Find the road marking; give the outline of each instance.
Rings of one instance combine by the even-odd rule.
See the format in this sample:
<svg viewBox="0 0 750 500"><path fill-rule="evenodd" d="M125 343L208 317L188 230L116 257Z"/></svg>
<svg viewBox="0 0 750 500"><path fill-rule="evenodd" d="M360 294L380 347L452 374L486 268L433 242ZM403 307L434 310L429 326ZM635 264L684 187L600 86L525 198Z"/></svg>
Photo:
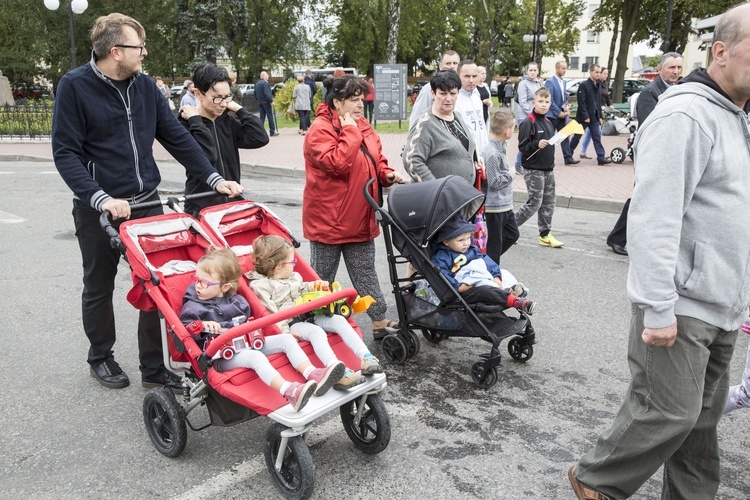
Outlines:
<svg viewBox="0 0 750 500"><path fill-rule="evenodd" d="M20 223L25 221L26 220L22 218L14 215L10 213L2 211L0 211L0 223Z"/></svg>

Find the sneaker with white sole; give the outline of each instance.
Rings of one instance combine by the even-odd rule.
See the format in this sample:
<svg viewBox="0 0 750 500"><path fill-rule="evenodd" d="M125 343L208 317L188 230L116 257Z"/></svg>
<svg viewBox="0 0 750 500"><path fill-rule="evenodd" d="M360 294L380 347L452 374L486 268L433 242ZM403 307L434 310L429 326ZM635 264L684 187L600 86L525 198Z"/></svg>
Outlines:
<svg viewBox="0 0 750 500"><path fill-rule="evenodd" d="M559 248L565 245L564 243L558 240L550 233L545 237L539 237L539 245L546 246L554 248Z"/></svg>
<svg viewBox="0 0 750 500"><path fill-rule="evenodd" d="M379 361L375 356L369 353L362 358L362 362L361 373L364 375L371 375L383 372L383 368L380 366Z"/></svg>
<svg viewBox="0 0 750 500"><path fill-rule="evenodd" d="M364 376L346 367L343 377L338 380L332 387L336 390L347 390L354 387L366 382L366 380Z"/></svg>
<svg viewBox="0 0 750 500"><path fill-rule="evenodd" d="M315 381L310 380L303 384L299 382L292 382L283 395L287 402L292 406L295 411L299 411L303 409L318 386Z"/></svg>
<svg viewBox="0 0 750 500"><path fill-rule="evenodd" d="M315 396L323 396L337 381L341 379L344 374L346 367L344 363L339 361L326 368L317 368L312 371L307 379L317 382L317 388L315 392Z"/></svg>

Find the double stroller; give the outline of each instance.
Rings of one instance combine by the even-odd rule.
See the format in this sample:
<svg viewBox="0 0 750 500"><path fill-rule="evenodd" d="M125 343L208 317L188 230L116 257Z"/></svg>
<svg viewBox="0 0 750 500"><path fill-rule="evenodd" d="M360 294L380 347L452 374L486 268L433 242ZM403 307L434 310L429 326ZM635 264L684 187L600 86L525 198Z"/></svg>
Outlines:
<svg viewBox="0 0 750 500"><path fill-rule="evenodd" d="M458 175L443 178L421 183L398 185L390 189L387 208L381 207L369 194L369 184L364 191L365 197L374 210L383 230L391 281L399 318L399 328L384 337L382 347L385 357L391 362L402 363L419 352L420 340L413 330L420 330L427 340L436 344L449 337L462 337L479 338L491 344L490 353L480 355L481 360L472 365L471 374L473 382L483 388L493 387L498 378L497 367L501 362L499 344L509 337L508 352L517 361L525 362L532 358L535 333L528 315L519 311L517 317L506 314L504 305L495 304L468 304L431 261L433 239L444 224L458 213L466 220L472 220L484 202L484 194ZM399 278L398 265L410 263L417 273ZM429 294L416 284L425 280L429 285Z"/></svg>
<svg viewBox="0 0 750 500"><path fill-rule="evenodd" d="M144 204L138 206L168 204L179 212L123 222L118 232L112 227L107 211L101 217L102 226L129 262L134 285L128 294L128 301L140 310L158 310L164 320L162 334L165 367L182 376L183 392L175 393L169 388L151 389L143 399L143 419L150 438L158 452L174 458L185 449L188 427L197 432L211 426L227 426L264 415L277 422L267 430L263 451L267 467L277 488L287 498L309 498L314 488L315 470L305 439L315 420L329 412L338 409L346 432L356 447L365 453L374 454L383 451L389 444L391 431L389 416L379 394L387 385L384 373L369 377L366 382L347 391L332 390L320 397L312 398L303 410L295 412L282 396L263 382L254 371L241 368L218 373L212 366L212 358L219 350L224 356L227 345L245 347L252 344L252 333L261 330L265 336L279 333L276 322L301 315L344 299L351 305L357 293L351 288L337 291L274 314L268 313L243 278L238 292L249 301L253 315L246 323L226 330L202 351L179 319L183 296L194 275L196 264L210 246L232 248L239 257L243 273L252 269L252 243L259 235L274 234L284 237L299 245L282 221L263 205L245 200L207 208L202 211L200 221L182 212L179 204L194 196ZM329 343L339 359L356 372L361 362L338 335L329 333ZM274 354L268 359L286 380L303 382L284 354ZM297 270L307 282L319 279L308 263L297 255ZM197 426L190 421L189 413L201 406L207 407L208 424ZM300 344L314 365L323 366L308 342ZM350 316L350 324L361 335L359 328Z"/></svg>

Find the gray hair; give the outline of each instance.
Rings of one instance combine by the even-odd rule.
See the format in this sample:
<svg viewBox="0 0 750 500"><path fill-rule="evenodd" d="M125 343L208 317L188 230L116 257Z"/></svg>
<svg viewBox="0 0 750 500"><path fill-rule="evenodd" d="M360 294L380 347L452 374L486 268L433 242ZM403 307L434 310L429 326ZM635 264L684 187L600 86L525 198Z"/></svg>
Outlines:
<svg viewBox="0 0 750 500"><path fill-rule="evenodd" d="M658 68L662 68L667 60L667 59L672 58L678 58L682 59L683 57L682 55L676 52L668 52L663 54L662 55L658 62Z"/></svg>
<svg viewBox="0 0 750 500"><path fill-rule="evenodd" d="M727 47L729 51L733 53L736 46L742 41L743 37L742 22L743 16L729 14L733 11L747 5L747 2L734 7L726 12L721 16L714 29L713 42L723 42Z"/></svg>

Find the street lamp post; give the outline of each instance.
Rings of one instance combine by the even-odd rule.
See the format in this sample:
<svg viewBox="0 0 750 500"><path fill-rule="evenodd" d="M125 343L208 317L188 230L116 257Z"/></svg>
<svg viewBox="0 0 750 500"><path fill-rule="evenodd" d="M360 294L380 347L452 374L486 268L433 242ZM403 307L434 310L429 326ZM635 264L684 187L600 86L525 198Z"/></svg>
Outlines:
<svg viewBox="0 0 750 500"><path fill-rule="evenodd" d="M87 0L67 0L68 7L69 25L71 49L71 59L72 65L71 69L77 67L75 52L74 25L73 22L73 14L82 14L87 9L88 5ZM44 4L47 9L54 11L58 9L60 5L60 0L44 0Z"/></svg>
<svg viewBox="0 0 750 500"><path fill-rule="evenodd" d="M545 34L541 33L544 29L540 29L540 0L536 1L535 23L533 35L523 35L523 41L527 43L533 42L532 49L532 61L539 63L537 60L537 54L538 44L546 42L548 38Z"/></svg>

